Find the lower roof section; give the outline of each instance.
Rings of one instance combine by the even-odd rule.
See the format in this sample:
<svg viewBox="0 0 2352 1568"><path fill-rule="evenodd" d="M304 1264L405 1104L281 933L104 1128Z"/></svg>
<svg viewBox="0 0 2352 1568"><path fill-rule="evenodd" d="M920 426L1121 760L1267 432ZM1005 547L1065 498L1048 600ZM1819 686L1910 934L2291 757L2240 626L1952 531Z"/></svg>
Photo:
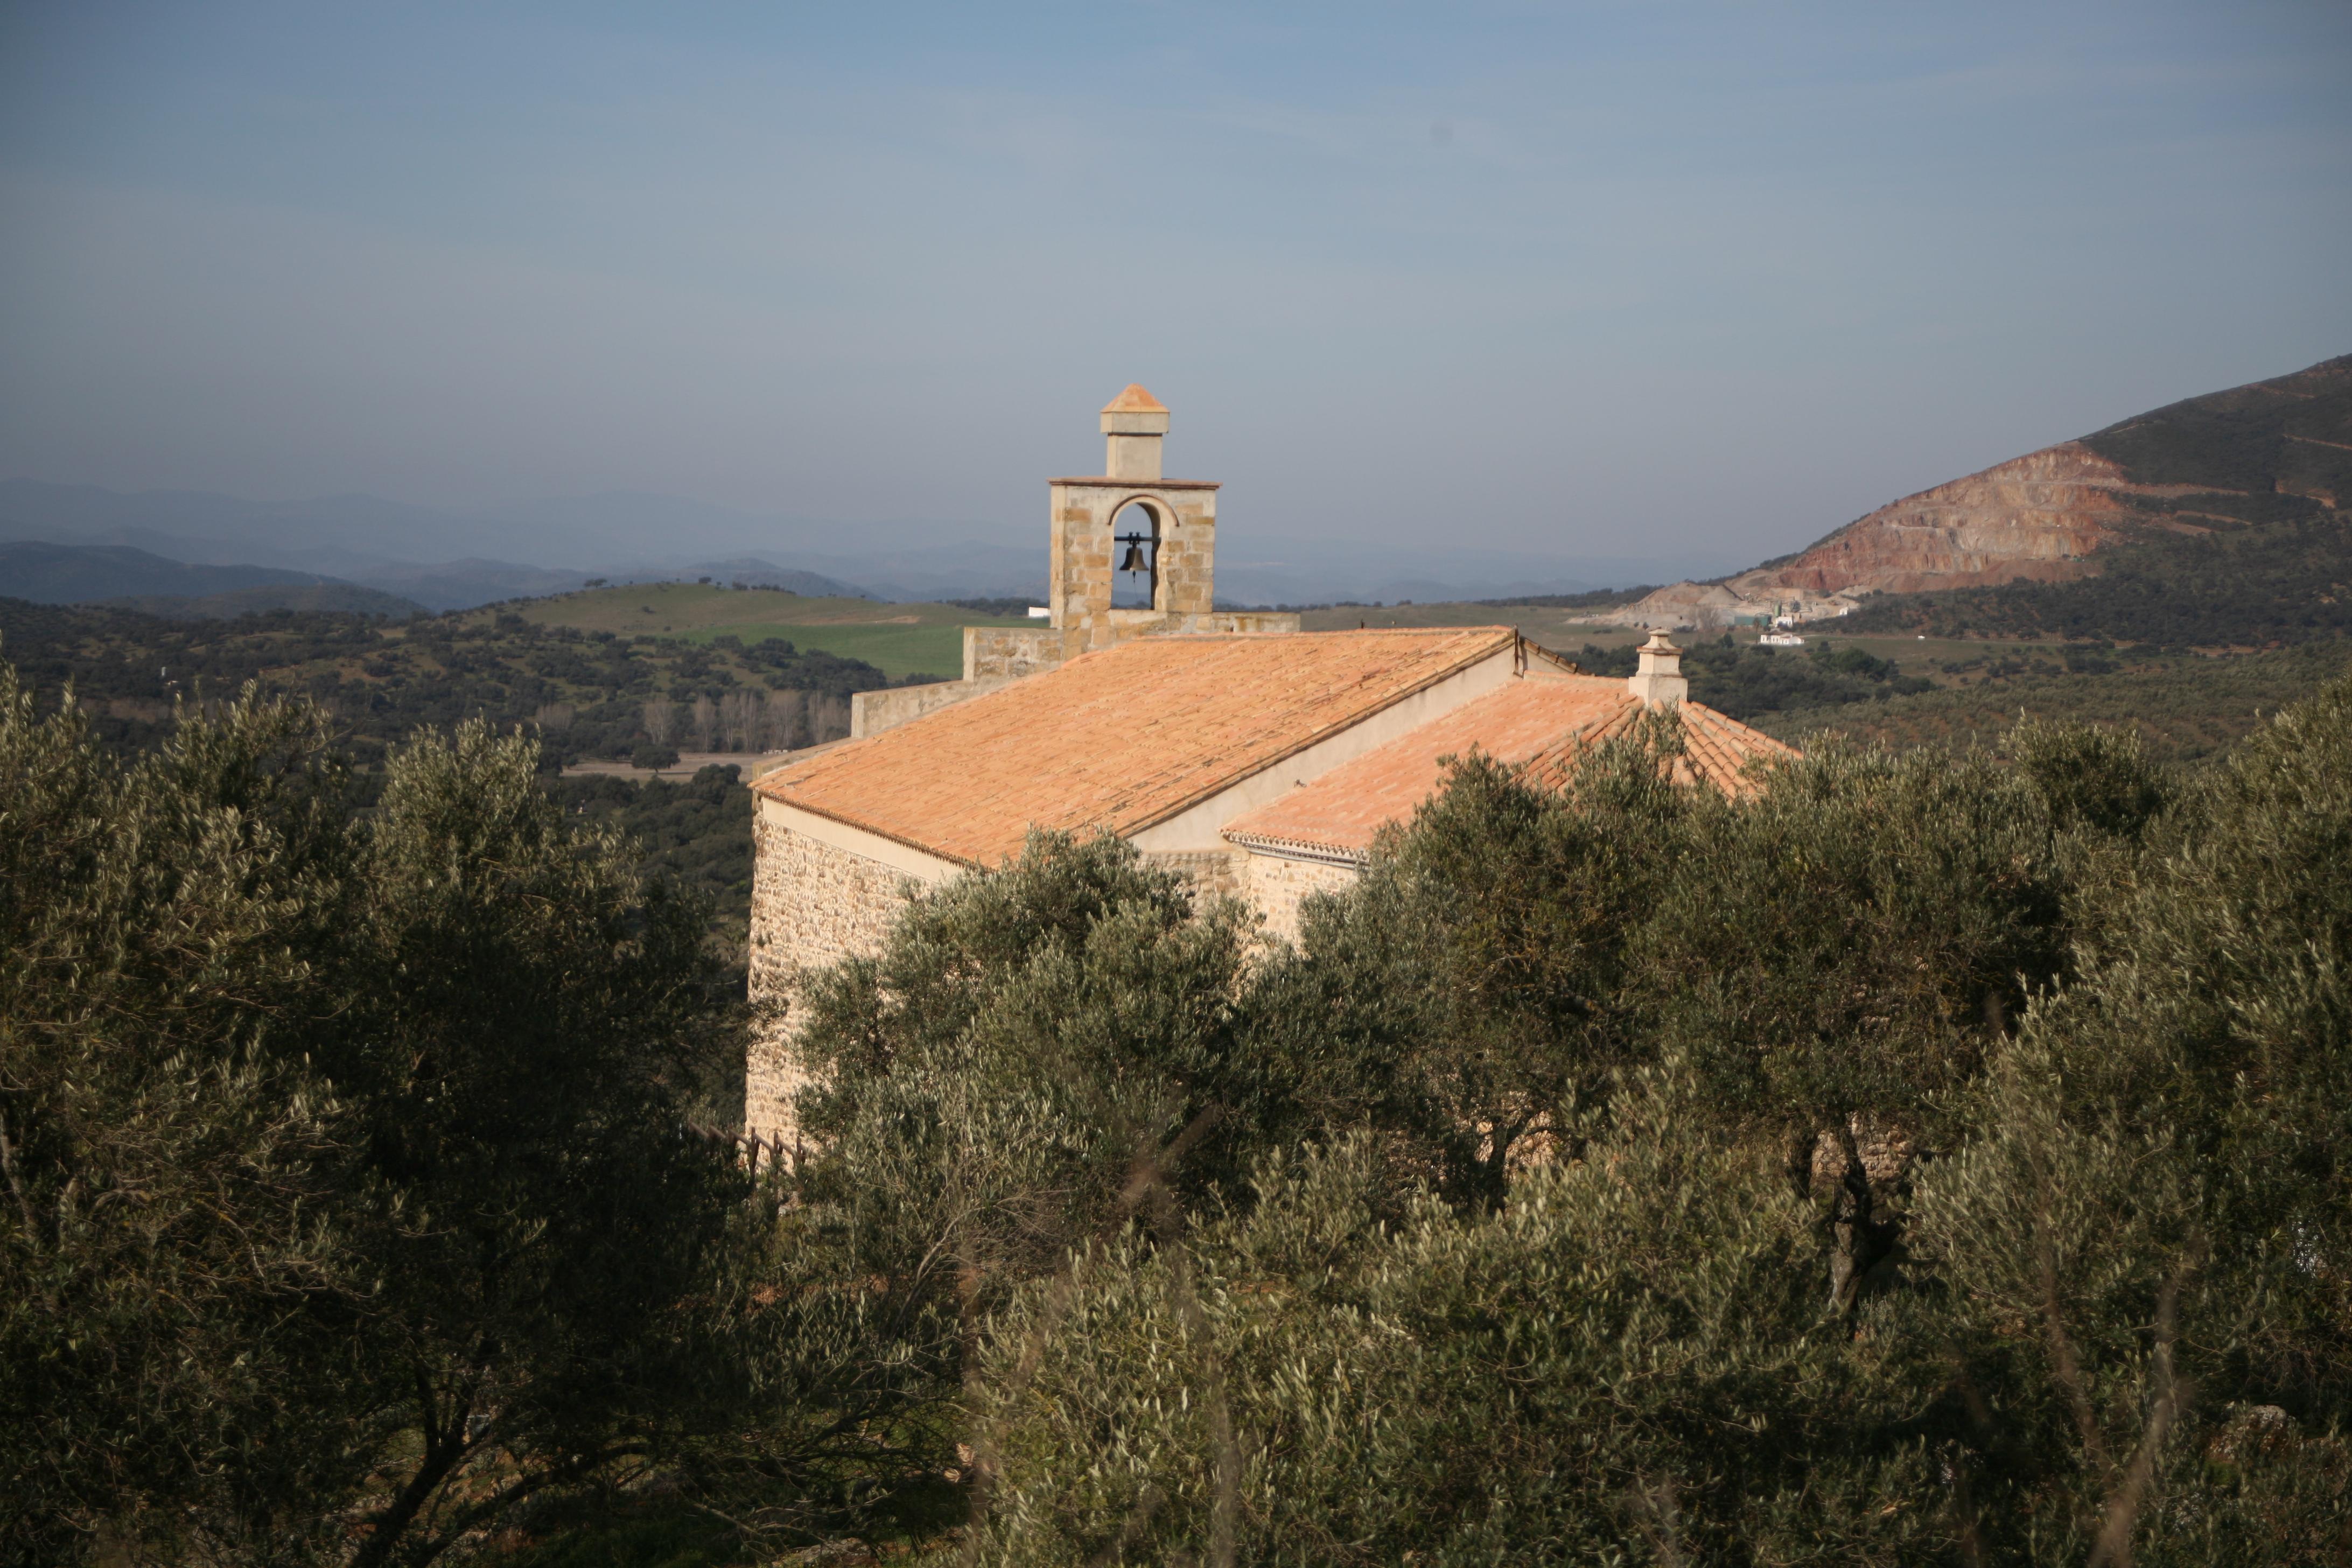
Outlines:
<svg viewBox="0 0 2352 1568"><path fill-rule="evenodd" d="M1448 761L1477 752L1516 767L1549 788L1561 784L1584 750L1626 731L1644 708L1622 679L1593 677L1522 679L1450 711L1234 820L1223 829L1226 839L1251 849L1307 859L1360 858L1384 826L1404 823L1441 785ZM1703 781L1734 795L1751 786L1750 763L1796 755L1783 744L1700 704L1676 703L1685 749L1675 768L1680 782Z"/></svg>

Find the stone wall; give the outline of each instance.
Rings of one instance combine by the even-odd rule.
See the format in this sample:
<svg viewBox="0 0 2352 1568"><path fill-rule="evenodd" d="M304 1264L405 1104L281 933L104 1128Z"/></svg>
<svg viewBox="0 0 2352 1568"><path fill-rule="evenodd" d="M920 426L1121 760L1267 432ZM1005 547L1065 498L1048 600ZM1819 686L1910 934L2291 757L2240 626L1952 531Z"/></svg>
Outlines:
<svg viewBox="0 0 2352 1568"><path fill-rule="evenodd" d="M1318 892L1339 892L1353 885L1360 872L1354 867L1250 852L1241 857L1239 893L1264 916L1265 934L1295 941L1299 931L1299 907L1308 895Z"/></svg>
<svg viewBox="0 0 2352 1568"><path fill-rule="evenodd" d="M966 682L994 679L1017 679L1055 668L1069 656L1068 639L1062 630L1050 626L1023 626L1003 627L968 626L963 629L964 678Z"/></svg>
<svg viewBox="0 0 2352 1568"><path fill-rule="evenodd" d="M1145 852L1141 858L1148 865L1179 873L1188 879L1201 895L1244 896L1238 863L1242 858L1238 852L1211 851Z"/></svg>
<svg viewBox="0 0 2352 1568"><path fill-rule="evenodd" d="M933 683L919 686L890 688L852 694L850 738L862 738L880 732L963 700L1010 685L1009 679L998 678Z"/></svg>
<svg viewBox="0 0 2352 1568"><path fill-rule="evenodd" d="M1297 634L1301 629L1301 617L1297 613L1276 612L1216 612L1177 617L1170 629L1178 633L1217 635L1278 635Z"/></svg>
<svg viewBox="0 0 2352 1568"><path fill-rule="evenodd" d="M806 971L877 951L917 883L898 869L809 837L771 819L764 811L754 816L755 866L751 912L750 992L754 1004L782 1004L783 1015L761 1026L751 1045L746 1068L746 1130L791 1145L797 1131L791 1098L809 1079L793 1054L800 976Z"/></svg>

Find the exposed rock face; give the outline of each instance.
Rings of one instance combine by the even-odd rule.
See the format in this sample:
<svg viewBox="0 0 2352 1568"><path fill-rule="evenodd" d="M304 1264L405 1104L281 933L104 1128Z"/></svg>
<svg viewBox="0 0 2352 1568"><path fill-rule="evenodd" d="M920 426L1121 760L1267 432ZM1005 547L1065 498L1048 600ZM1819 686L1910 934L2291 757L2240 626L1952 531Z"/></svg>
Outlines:
<svg viewBox="0 0 2352 1568"><path fill-rule="evenodd" d="M1626 625L1718 626L1780 617L1807 622L1844 615L1872 594L1999 587L2019 581L2053 584L2098 575L2106 563L2097 553L2124 542L2187 547L2178 536L2334 521L2352 485L2352 354L2284 376L2185 400L1898 500L1839 530L1799 554L1710 584L1676 584L1605 617Z"/></svg>
<svg viewBox="0 0 2352 1568"><path fill-rule="evenodd" d="M1651 628L1715 627L1769 620L1784 615L1804 622L1843 616L1859 606L1859 600L1851 595L1769 583L1748 584L1754 573L1724 583L1706 584L1687 581L1662 587L1633 605L1596 618L1606 624Z"/></svg>
<svg viewBox="0 0 2352 1568"><path fill-rule="evenodd" d="M1760 613L1786 612L1806 621L1842 616L1865 595L1996 585L2020 580L2059 583L2096 573L2093 552L2146 529L2151 517L2125 498L2168 493L2172 488L2135 484L2117 464L2078 441L2070 440L1894 502L1839 530L1797 555L1710 584L1680 584L1663 588L1611 618L1633 626L1722 626Z"/></svg>
<svg viewBox="0 0 2352 1568"><path fill-rule="evenodd" d="M1769 596L1775 590L1911 592L2000 584L2021 578L2051 583L2085 576L2097 569L2086 557L2126 536L2134 522L2146 521L2122 496L2138 490L2119 466L2078 442L2066 442L1904 499L1864 516L1783 563L1754 569L1729 580L1727 586L1742 597Z"/></svg>

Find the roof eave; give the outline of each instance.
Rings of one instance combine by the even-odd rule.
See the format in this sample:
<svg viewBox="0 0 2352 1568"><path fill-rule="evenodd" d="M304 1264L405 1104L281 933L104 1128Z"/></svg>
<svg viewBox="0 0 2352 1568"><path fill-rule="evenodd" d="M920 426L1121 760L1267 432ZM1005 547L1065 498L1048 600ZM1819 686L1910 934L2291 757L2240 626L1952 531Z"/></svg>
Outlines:
<svg viewBox="0 0 2352 1568"><path fill-rule="evenodd" d="M986 869L983 862L856 817L837 809L824 807L788 795L780 789L764 792L765 797L797 810L842 825L969 869Z"/></svg>
<svg viewBox="0 0 2352 1568"><path fill-rule="evenodd" d="M1360 869L1369 860L1369 851L1338 845L1243 832L1223 834L1226 840L1243 849L1285 858Z"/></svg>

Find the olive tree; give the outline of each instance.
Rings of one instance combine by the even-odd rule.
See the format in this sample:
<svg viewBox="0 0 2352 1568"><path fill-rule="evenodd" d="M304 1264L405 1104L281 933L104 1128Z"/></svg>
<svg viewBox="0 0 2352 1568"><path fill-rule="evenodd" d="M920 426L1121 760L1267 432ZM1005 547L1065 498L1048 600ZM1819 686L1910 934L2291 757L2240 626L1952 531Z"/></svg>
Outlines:
<svg viewBox="0 0 2352 1568"><path fill-rule="evenodd" d="M0 1537L25 1562L89 1554L421 1563L469 1538L522 1499L642 1458L680 1421L689 1359L709 1339L692 1307L745 1178L682 1125L684 1057L726 1017L696 909L642 879L617 840L573 833L534 783L535 749L478 726L416 740L394 758L377 806L358 812L317 710L247 697L207 718L186 712L165 750L126 769L98 753L70 700L47 720L0 667L0 920L11 962L0 968L0 1398L43 1419L7 1426Z"/></svg>

